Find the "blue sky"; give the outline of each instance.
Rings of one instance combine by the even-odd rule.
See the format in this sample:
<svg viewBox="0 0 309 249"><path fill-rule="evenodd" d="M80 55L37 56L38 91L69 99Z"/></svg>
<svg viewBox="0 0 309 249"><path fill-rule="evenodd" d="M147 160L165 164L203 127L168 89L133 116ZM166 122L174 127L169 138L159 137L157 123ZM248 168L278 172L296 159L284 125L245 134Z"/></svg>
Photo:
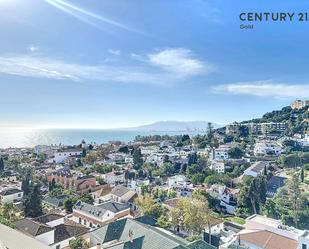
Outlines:
<svg viewBox="0 0 309 249"><path fill-rule="evenodd" d="M246 1L210 0L145 0L89 0L85 1L41 0L0 0L0 28L1 32L0 49L0 126L47 127L92 127L110 128L134 126L162 120L205 120L223 124L234 121L258 117L264 113L287 105L295 99L309 97L309 48L309 23L292 22L280 23L255 23L253 30L241 30L238 16L241 12L268 11L286 11L293 12L306 11L308 5L305 0L294 1L290 0L280 2L273 0Z"/></svg>

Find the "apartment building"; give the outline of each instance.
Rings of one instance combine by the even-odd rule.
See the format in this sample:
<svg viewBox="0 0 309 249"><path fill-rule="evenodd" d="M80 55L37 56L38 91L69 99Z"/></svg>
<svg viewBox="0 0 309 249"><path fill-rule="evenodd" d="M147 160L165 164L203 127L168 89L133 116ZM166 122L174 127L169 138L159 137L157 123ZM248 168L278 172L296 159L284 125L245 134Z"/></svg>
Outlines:
<svg viewBox="0 0 309 249"><path fill-rule="evenodd" d="M305 106L309 106L309 100L296 100L291 103L291 108L294 109L301 109L305 107Z"/></svg>
<svg viewBox="0 0 309 249"><path fill-rule="evenodd" d="M239 130L241 126L247 127L248 129L249 134L256 135L268 135L272 133L279 134L281 134L285 132L287 128L287 124L283 122L274 122L254 123L239 123L235 122L226 126L226 134L229 135L233 135L238 134Z"/></svg>
<svg viewBox="0 0 309 249"><path fill-rule="evenodd" d="M94 176L90 175L77 175L71 174L70 170L60 170L62 171L57 171L47 175L47 179L49 183L55 182L55 183L59 184L65 189L73 189L78 193L87 193L95 191L101 188L101 186L96 184L96 179Z"/></svg>

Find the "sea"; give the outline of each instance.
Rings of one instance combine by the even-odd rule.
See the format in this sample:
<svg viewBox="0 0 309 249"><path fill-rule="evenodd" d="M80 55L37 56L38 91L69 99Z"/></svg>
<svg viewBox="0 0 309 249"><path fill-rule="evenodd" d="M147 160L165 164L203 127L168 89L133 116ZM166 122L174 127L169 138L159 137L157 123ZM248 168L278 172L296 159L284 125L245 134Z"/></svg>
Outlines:
<svg viewBox="0 0 309 249"><path fill-rule="evenodd" d="M33 147L37 145L49 145L53 144L72 145L80 144L83 139L88 143L94 143L99 144L106 143L110 141L119 141L126 142L133 141L137 135L145 136L148 135L177 135L188 134L188 132L182 131L169 131L165 132L161 131L143 131L121 130L114 130L92 129L39 129L5 128L0 128L0 148L16 148Z"/></svg>

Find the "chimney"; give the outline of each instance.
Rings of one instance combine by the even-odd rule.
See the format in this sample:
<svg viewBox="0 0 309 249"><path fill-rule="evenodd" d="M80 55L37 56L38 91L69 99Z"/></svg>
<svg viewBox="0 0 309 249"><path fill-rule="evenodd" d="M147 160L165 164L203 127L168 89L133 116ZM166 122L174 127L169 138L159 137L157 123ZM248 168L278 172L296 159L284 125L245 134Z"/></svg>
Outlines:
<svg viewBox="0 0 309 249"><path fill-rule="evenodd" d="M97 243L96 245L96 249L101 249L102 247L101 248L101 243Z"/></svg>

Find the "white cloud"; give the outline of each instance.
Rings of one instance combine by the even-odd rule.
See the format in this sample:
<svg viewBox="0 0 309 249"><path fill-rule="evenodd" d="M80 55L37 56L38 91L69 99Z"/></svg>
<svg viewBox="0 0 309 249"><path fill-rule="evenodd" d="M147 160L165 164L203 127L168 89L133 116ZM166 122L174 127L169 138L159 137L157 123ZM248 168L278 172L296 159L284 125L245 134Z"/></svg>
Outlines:
<svg viewBox="0 0 309 249"><path fill-rule="evenodd" d="M144 59L143 56L139 54L135 53L131 53L130 55L132 59L140 61L145 61L145 57Z"/></svg>
<svg viewBox="0 0 309 249"><path fill-rule="evenodd" d="M34 52L39 50L39 47L38 46L30 45L28 48L28 49L30 52Z"/></svg>
<svg viewBox="0 0 309 249"><path fill-rule="evenodd" d="M191 50L179 48L174 49L168 49L160 51L161 52L153 53L148 55L149 62L153 65L157 66L172 74L176 77L185 77L192 76L204 73L209 73L215 68L211 65L201 61L193 57Z"/></svg>
<svg viewBox="0 0 309 249"><path fill-rule="evenodd" d="M61 60L44 57L37 55L28 55L0 56L0 74L6 74L37 78L47 78L61 80L65 80L82 81L93 80L111 82L134 83L153 84L170 85L194 76L207 73L208 67L202 62L193 58L188 50L178 49L166 50L150 55L131 55L131 58L137 59L138 56L140 63L136 66L120 66L106 62L98 65L89 65L77 63L72 63ZM116 55L121 52L117 50L108 51Z"/></svg>
<svg viewBox="0 0 309 249"><path fill-rule="evenodd" d="M117 55L116 56L120 55L121 51L120 53L120 50L117 50L109 49L108 52L113 55Z"/></svg>
<svg viewBox="0 0 309 249"><path fill-rule="evenodd" d="M117 67L102 65L88 65L69 63L58 60L40 57L28 56L17 56L13 57L0 57L0 73L23 76L27 77L44 78L79 81L88 80L114 81L128 83L159 83L160 75L144 73L143 71L128 67Z"/></svg>
<svg viewBox="0 0 309 249"><path fill-rule="evenodd" d="M261 97L265 97L288 98L305 98L309 96L309 84L287 84L275 82L271 80L264 81L243 82L228 84L220 85L212 87L213 92L218 93L224 94L243 95L249 95Z"/></svg>

